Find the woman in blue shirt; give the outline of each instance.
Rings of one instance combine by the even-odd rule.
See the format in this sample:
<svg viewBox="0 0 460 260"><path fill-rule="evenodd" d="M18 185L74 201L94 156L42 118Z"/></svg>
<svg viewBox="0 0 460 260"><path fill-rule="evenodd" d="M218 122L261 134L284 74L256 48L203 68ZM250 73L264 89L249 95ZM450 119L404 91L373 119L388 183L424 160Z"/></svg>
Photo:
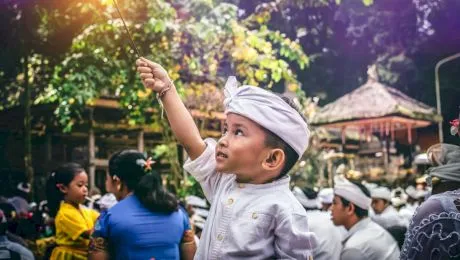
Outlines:
<svg viewBox="0 0 460 260"><path fill-rule="evenodd" d="M157 260L164 259L192 259L196 248L193 233L190 229L188 217L184 210L180 209L176 198L162 187L161 179L158 173L152 171L151 165L153 162L138 151L126 150L112 156L109 162L109 172L106 177L106 188L117 197L118 203L100 216L94 227L90 247L90 259L153 259Z"/></svg>

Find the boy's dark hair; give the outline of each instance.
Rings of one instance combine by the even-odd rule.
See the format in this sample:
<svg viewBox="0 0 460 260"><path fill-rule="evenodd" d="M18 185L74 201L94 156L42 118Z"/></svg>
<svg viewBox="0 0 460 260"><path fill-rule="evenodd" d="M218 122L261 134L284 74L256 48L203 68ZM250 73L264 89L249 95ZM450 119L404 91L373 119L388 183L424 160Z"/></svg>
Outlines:
<svg viewBox="0 0 460 260"><path fill-rule="evenodd" d="M360 217L360 219L368 216L368 210L363 209L353 203L355 207L354 213L356 214L359 219ZM358 182L354 181L350 181L350 182L359 187L362 192L368 197L371 197L370 192L365 186ZM341 199L342 203L345 207L349 205L351 202L345 198L339 197Z"/></svg>
<svg viewBox="0 0 460 260"><path fill-rule="evenodd" d="M308 199L312 200L317 199L318 195L318 192L316 191L312 188L308 187L304 187L302 190L302 191Z"/></svg>
<svg viewBox="0 0 460 260"><path fill-rule="evenodd" d="M150 169L151 170L146 170L143 166L138 164L137 160L147 160L144 154L134 150L124 150L114 154L109 161L109 175L112 177L116 175L127 187L129 191L134 191L134 195L138 198L142 205L153 212L159 212L168 214L178 210L178 202L175 196L166 190L162 185L162 180L159 173Z"/></svg>
<svg viewBox="0 0 460 260"><path fill-rule="evenodd" d="M266 134L265 141L265 146L273 148L278 148L282 149L285 154L286 160L284 165L278 178L285 176L293 167L297 161L299 157L298 153L289 145L274 133L264 128ZM299 113L306 123L305 118L300 111L297 105L289 98L283 95L279 95L283 100Z"/></svg>

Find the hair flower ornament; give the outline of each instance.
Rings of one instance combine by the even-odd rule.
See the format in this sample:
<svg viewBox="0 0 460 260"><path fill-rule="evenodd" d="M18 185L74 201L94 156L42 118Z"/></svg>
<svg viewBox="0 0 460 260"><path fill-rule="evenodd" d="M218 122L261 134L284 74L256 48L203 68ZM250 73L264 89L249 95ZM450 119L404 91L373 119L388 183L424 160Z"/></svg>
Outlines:
<svg viewBox="0 0 460 260"><path fill-rule="evenodd" d="M154 162L150 156L145 163L144 168L145 171L151 171L152 169L152 164L156 163L155 162L155 160Z"/></svg>
<svg viewBox="0 0 460 260"><path fill-rule="evenodd" d="M152 160L152 157L149 157L147 160L141 159L136 160L136 164L142 167L143 167L145 172L148 172L152 170L152 166L155 162L156 161Z"/></svg>

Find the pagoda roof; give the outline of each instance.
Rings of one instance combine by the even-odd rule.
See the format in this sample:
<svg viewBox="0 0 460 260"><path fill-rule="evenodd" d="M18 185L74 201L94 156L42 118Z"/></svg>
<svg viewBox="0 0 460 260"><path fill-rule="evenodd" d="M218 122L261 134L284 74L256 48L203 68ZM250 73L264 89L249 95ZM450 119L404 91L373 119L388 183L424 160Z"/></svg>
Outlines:
<svg viewBox="0 0 460 260"><path fill-rule="evenodd" d="M442 119L438 116L435 109L425 104L410 97L398 90L387 86L371 78L364 84L350 93L345 95L323 107L316 113L311 122L312 125L327 125L346 126L348 121L351 125L353 121L359 121L368 122L374 120L382 122L382 119L398 118L413 122L413 126L418 127L422 127Z"/></svg>

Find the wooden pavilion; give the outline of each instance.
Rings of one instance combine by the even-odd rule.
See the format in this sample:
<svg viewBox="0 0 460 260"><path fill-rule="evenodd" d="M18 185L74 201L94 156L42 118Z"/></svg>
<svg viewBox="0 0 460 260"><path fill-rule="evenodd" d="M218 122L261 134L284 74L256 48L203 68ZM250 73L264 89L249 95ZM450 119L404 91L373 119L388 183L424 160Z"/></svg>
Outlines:
<svg viewBox="0 0 460 260"><path fill-rule="evenodd" d="M347 141L346 134L349 130L358 131L360 142L363 146L369 146L373 134L378 134L383 142L382 147L383 156L386 170L388 169L388 159L390 147L390 142L401 136L407 139L409 144L413 144L413 135L416 133L414 129L426 127L442 119L437 114L435 109L406 95L400 91L380 83L378 79L375 66L371 66L368 71L368 79L366 83L350 93L345 95L321 108L314 116L311 122L312 126L320 126L329 129L335 129L341 132L342 140L342 144L346 145ZM400 135L405 132L407 135Z"/></svg>
<svg viewBox="0 0 460 260"><path fill-rule="evenodd" d="M34 106L31 110L32 116L32 150L33 166L36 178L36 188L40 189L45 183L38 183L41 175L42 182L47 173L63 162L71 161L80 163L88 170L90 187L97 187L104 191L105 174L108 167L108 158L116 151L123 149L135 149L142 151L153 149L157 145L164 143L162 129L151 121L151 114L159 112L151 110L145 112L146 124L133 126L128 123L117 99L106 97L96 100L92 105L87 107L80 123L75 125L71 133L64 133L54 117L55 104L47 104ZM0 168L24 169L24 123L24 109L19 106L0 112ZM192 107L190 111L197 124L201 127L201 134L205 137L215 137L220 136L222 124L224 117L223 113L204 112ZM167 172L169 168L169 162L162 160L159 164L155 164L158 170ZM183 149L179 149L179 157L184 158Z"/></svg>

